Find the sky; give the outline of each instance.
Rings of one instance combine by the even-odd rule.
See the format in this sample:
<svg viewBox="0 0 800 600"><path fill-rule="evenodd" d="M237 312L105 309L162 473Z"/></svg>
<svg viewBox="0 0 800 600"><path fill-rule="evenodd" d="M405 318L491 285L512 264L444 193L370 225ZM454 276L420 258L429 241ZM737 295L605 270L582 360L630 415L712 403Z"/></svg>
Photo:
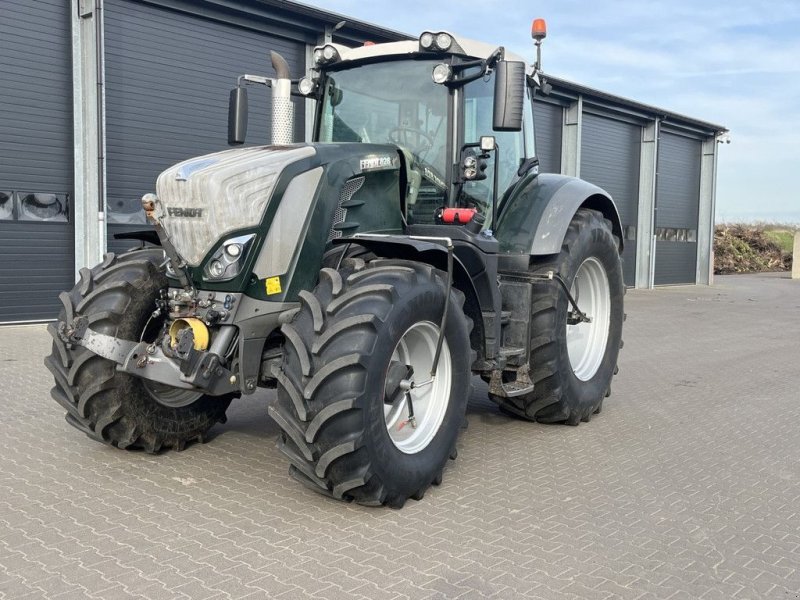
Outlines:
<svg viewBox="0 0 800 600"><path fill-rule="evenodd" d="M543 45L543 66L545 73L626 97L730 128L730 144L721 144L718 153L717 222L758 220L800 223L800 187L794 181L800 174L800 0L608 0L604 1L576 0L483 0L479 2L415 0L302 0L311 5L413 35L427 29L443 30L503 46L533 61L534 49L530 36L530 21L535 17L546 18L549 34Z"/></svg>

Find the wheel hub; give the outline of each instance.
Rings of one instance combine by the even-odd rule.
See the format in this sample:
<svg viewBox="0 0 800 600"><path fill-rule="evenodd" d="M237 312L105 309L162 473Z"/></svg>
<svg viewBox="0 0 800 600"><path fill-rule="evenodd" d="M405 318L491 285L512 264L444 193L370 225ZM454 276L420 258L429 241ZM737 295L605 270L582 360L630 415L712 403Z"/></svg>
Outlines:
<svg viewBox="0 0 800 600"><path fill-rule="evenodd" d="M142 379L143 386L149 396L158 403L171 408L179 408L187 406L193 403L202 397L204 393L199 393L192 390L177 388L156 382Z"/></svg>

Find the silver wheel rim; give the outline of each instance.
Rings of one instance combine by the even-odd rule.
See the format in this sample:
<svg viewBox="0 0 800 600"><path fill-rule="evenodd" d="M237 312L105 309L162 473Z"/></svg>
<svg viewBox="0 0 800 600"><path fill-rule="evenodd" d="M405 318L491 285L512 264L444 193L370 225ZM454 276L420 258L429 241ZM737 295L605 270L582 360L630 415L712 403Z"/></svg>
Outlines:
<svg viewBox="0 0 800 600"><path fill-rule="evenodd" d="M409 408L405 396L393 405L384 403L384 414L387 430L392 441L399 450L407 454L415 454L427 447L439 431L449 404L451 389L452 363L447 340L443 341L441 352L435 376L430 384L425 385L429 380L440 329L436 324L428 321L422 321L411 326L403 335L395 348L391 360L412 366L414 371L413 380L416 386L408 392L411 396L416 424L414 428L409 422Z"/></svg>
<svg viewBox="0 0 800 600"><path fill-rule="evenodd" d="M170 386L158 383L152 381L142 380L144 388L151 398L160 404L173 408L178 408L188 406L201 398L204 394L189 390Z"/></svg>
<svg viewBox="0 0 800 600"><path fill-rule="evenodd" d="M581 311L592 320L588 323L582 322L574 325L566 324L567 349L570 361L575 376L582 381L587 381L595 375L601 364L605 353L608 340L611 308L610 287L606 270L596 258L590 257L585 260L579 268L571 287L571 293Z"/></svg>

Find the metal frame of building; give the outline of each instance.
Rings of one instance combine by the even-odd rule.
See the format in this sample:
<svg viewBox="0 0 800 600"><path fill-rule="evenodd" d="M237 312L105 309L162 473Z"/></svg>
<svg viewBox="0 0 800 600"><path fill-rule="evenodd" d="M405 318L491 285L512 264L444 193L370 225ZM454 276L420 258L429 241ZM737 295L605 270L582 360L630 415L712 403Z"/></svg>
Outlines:
<svg viewBox="0 0 800 600"><path fill-rule="evenodd" d="M198 27L241 30L302 48L298 68L310 67L313 46L332 40L353 46L367 41L380 42L415 39L407 34L286 0L70 0L70 34L72 74L72 158L74 181L63 181L63 188L71 187L71 221L74 244L75 277L81 268L100 262L108 247L108 233L121 227L108 223L109 160L119 160L117 147L108 148L108 129L127 119L128 101L120 103L119 75L106 70L107 50L114 65L120 51L107 36L124 25L119 7L131 14L141 11L164 16L165 20L197 18ZM675 240L697 243L694 283L710 283L712 275L711 252L713 237L717 147L716 141L726 128L553 77L546 77L553 91L537 100L550 109L548 115L537 115L537 144L548 142L553 154L542 157L542 168L580 177L582 166L582 139L594 134L583 123L613 127L618 123L634 124L640 131L619 129L620 139L638 138L638 149L629 148L616 159L631 166L623 175L638 185L634 207L628 212L636 215L636 223L629 223L628 255L636 259L628 284L647 289L658 283L656 257L664 230ZM659 205L659 141L667 135L695 140L700 148L696 228L659 225L657 209ZM312 102L308 101L300 120L305 122L306 139L310 138ZM138 52L138 39L125 39L127 56ZM62 11L55 0L46 0L37 10ZM21 0L8 14L24 15L27 5ZM603 154L590 147L595 173ZM539 131L538 124L548 117L552 132ZM17 319L14 315L4 315L0 306L0 322ZM15 101L17 106L26 106L22 94ZM21 292L16 287L7 293L16 298ZM632 152L639 152L638 164L631 160ZM112 168L111 188L117 185ZM35 228L30 222L18 231ZM692 255L683 251L684 262ZM0 223L10 231L10 222ZM46 278L36 285L46 287ZM110 96L109 85L117 85ZM172 67L182 59L175 56ZM5 27L13 32L14 22Z"/></svg>

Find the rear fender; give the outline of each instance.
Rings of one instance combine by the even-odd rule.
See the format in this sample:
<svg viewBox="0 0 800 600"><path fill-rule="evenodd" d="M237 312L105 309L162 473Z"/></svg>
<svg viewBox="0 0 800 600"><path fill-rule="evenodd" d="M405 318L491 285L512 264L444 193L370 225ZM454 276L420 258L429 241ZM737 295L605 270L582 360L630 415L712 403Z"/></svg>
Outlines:
<svg viewBox="0 0 800 600"><path fill-rule="evenodd" d="M610 195L599 187L580 179L552 174L541 174L521 180L503 201L494 235L499 240L501 254L529 255L534 256L555 254L559 252L572 218L580 208L588 208L600 211L612 224L612 231L619 241L619 252L624 248L621 222L618 211Z"/></svg>

